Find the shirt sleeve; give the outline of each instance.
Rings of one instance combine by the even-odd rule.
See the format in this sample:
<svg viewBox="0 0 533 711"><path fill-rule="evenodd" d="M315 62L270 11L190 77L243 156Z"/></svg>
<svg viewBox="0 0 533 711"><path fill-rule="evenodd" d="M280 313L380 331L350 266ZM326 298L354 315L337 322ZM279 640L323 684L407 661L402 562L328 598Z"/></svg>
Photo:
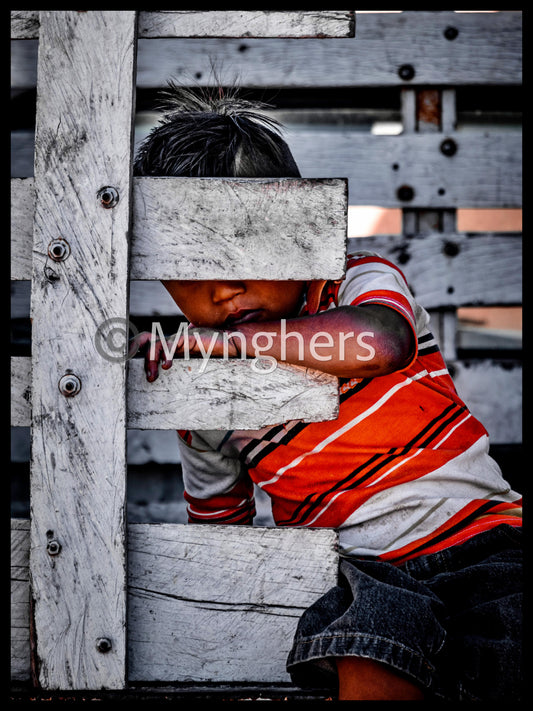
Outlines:
<svg viewBox="0 0 533 711"><path fill-rule="evenodd" d="M418 337L427 323L428 315L416 302L404 276L400 269L390 262L377 254L366 252L361 252L348 255L345 279L340 283L337 295L336 306L375 304L380 304L393 309L404 317L413 332L415 347L409 366L417 358L417 345Z"/></svg>
<svg viewBox="0 0 533 711"><path fill-rule="evenodd" d="M203 438L201 432L178 431L178 441L181 458L183 479L185 491L184 496L187 506L188 519L190 523L243 524L251 525L256 512L254 498L253 484L240 460L225 456Z"/></svg>

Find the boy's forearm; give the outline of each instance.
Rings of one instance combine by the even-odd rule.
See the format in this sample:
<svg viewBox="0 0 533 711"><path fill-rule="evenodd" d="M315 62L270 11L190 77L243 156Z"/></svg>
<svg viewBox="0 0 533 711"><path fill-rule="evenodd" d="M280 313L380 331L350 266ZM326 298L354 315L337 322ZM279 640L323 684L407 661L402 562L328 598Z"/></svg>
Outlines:
<svg viewBox="0 0 533 711"><path fill-rule="evenodd" d="M313 368L341 377L373 377L386 374L405 367L413 350L413 334L405 319L390 308L376 305L357 307L340 307L316 315L271 322L258 322L241 324L231 331L233 342L239 345L241 352L245 350L247 357L268 356L277 360Z"/></svg>

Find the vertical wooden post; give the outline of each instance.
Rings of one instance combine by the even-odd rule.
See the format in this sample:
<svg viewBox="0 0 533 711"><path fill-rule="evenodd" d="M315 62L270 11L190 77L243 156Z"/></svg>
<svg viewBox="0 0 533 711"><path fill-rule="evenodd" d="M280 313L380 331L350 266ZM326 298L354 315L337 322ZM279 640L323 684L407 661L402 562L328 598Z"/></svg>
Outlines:
<svg viewBox="0 0 533 711"><path fill-rule="evenodd" d="M105 360L95 347L95 334L109 319L127 319L128 244L130 224L132 138L133 134L136 15L135 11L45 11L40 16L35 165L36 207L34 229L32 290L33 348L32 398L31 525L30 569L36 651L32 661L41 686L51 689L122 688L126 683L126 612L125 499L126 452L125 359Z"/></svg>
<svg viewBox="0 0 533 711"><path fill-rule="evenodd" d="M455 128L456 118L455 89L443 89L422 88L420 89L402 89L402 108L404 133L443 133L441 151L446 155L453 156L455 147L453 140L445 140L444 135L452 133ZM436 209L404 208L402 212L402 228L404 234L415 234L456 233L456 208ZM453 361L456 357L456 324L457 318L455 310L448 310L432 315L435 333L445 361Z"/></svg>

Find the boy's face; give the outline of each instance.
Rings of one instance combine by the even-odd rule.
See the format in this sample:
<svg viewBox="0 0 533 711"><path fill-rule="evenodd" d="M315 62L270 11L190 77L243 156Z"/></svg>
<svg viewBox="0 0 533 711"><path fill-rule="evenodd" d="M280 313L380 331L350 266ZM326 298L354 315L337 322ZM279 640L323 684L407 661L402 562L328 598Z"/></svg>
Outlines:
<svg viewBox="0 0 533 711"><path fill-rule="evenodd" d="M230 328L249 321L266 321L292 317L298 314L305 285L305 281L261 281L257 280L231 281L209 280L203 281L171 280L162 282L174 300L189 321L196 326L216 328Z"/></svg>

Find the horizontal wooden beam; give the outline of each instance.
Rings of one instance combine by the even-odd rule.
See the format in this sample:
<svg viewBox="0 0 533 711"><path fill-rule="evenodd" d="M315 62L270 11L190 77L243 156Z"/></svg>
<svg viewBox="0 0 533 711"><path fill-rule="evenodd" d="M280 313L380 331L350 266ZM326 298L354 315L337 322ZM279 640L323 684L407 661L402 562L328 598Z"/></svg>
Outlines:
<svg viewBox="0 0 533 711"><path fill-rule="evenodd" d="M137 178L134 183L134 204L131 279L303 279L340 278L344 275L347 226L347 182L342 179L311 180L289 179ZM153 250L157 243L160 252Z"/></svg>
<svg viewBox="0 0 533 711"><path fill-rule="evenodd" d="M357 39L308 39L288 40L266 39L139 39L138 87L162 87L171 76L181 82L215 84L219 78L223 84L233 84L238 76L241 86L293 86L326 87L331 86L494 85L519 85L522 80L522 11L502 11L490 13L458 13L450 11L416 11L396 13L357 13ZM35 70L26 58L37 50L19 41L11 53L14 64L13 85L19 87L35 86ZM27 11L17 11L16 33L12 37L29 38L38 36L38 19L22 16ZM212 62L221 70L214 75Z"/></svg>
<svg viewBox="0 0 533 711"><path fill-rule="evenodd" d="M345 177L349 186L348 201L350 205L378 205L382 207L411 208L501 208L522 206L522 137L520 131L499 131L480 128L472 132L428 133L407 133L396 135L374 135L345 127L336 129L287 126L284 134L304 179ZM32 134L12 134L13 153L20 156L14 165L17 177L32 176Z"/></svg>
<svg viewBox="0 0 533 711"><path fill-rule="evenodd" d="M141 358L129 362L127 388L127 427L135 429L255 429L296 419L307 421L318 421L335 419L338 413L338 379L322 372L280 363L272 372L264 372L271 364L252 360L196 359L187 361L175 359L171 370L161 372L159 379L154 383L148 383L145 377ZM31 422L31 390L30 383L31 357L14 357L12 361L11 422L13 426L29 426ZM105 339L100 340L98 332L95 336L95 356L106 368ZM116 357L116 350L107 353L110 360ZM82 364L77 377L84 379ZM76 397L84 397L83 390Z"/></svg>
<svg viewBox="0 0 533 711"><path fill-rule="evenodd" d="M313 279L342 278L345 266L347 223L347 185L345 179L268 179L136 178L134 182L133 207L133 227L130 276L134 279ZM11 199L12 279L29 279L31 273L34 188L32 179L13 179L11 183ZM71 259L76 259L74 238L70 238Z"/></svg>
<svg viewBox="0 0 533 711"><path fill-rule="evenodd" d="M316 38L355 37L355 11L175 11L162 10L158 11L139 11L139 37L148 38L173 37L237 37L256 38L260 37L283 38L318 37ZM11 11L11 39L34 39L39 37L39 11Z"/></svg>
<svg viewBox="0 0 533 711"><path fill-rule="evenodd" d="M142 371L142 361L135 359L129 363L128 394L128 428L161 430L181 428L252 429L292 419L323 420L336 418L337 409L337 379L319 372L281 365L271 373L254 372L251 361L236 361L212 360L207 363L204 372L200 373L203 362L175 360L171 369L162 373L159 380L152 384L147 382ZM522 365L518 360L490 359L453 360L449 364L460 396L487 428L492 442L496 444L522 442ZM11 362L11 425L25 427L31 425L31 390L30 381L31 357L12 357Z"/></svg>
<svg viewBox="0 0 533 711"><path fill-rule="evenodd" d="M299 617L306 608L337 582L337 534L333 530L163 524L130 524L128 528L128 681L289 682L285 663ZM11 527L11 679L28 682L30 673L28 556L29 552L29 521L15 519Z"/></svg>
<svg viewBox="0 0 533 711"><path fill-rule="evenodd" d="M382 235L348 239L348 252L362 250L374 251L393 262L402 270L418 302L427 309L445 308L472 305L518 305L522 303L522 235L515 233L433 233L424 235Z"/></svg>

